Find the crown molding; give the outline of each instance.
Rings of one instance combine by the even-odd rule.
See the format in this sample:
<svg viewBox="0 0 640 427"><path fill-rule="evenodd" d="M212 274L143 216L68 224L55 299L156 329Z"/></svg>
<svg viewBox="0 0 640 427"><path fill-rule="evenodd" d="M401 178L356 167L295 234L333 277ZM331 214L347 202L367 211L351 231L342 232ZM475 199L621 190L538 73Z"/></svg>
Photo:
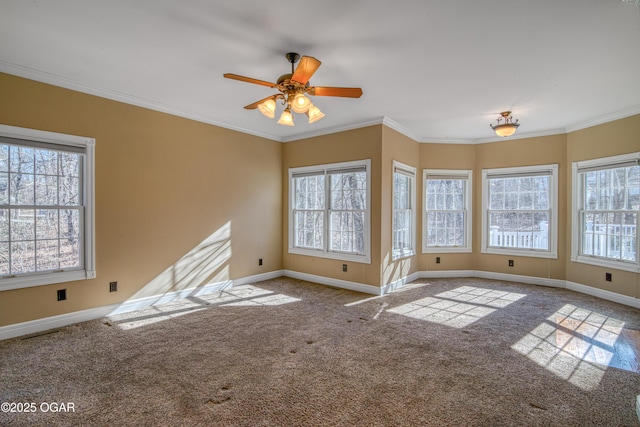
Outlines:
<svg viewBox="0 0 640 427"><path fill-rule="evenodd" d="M381 117L365 121L319 129L315 131L306 132L284 137L279 140L282 142L292 142L300 140L337 133L381 124L384 122L384 117Z"/></svg>
<svg viewBox="0 0 640 427"><path fill-rule="evenodd" d="M104 98L176 116L262 138L284 143L382 124L419 143L446 144L478 144L502 141L508 139L496 136L476 139L462 139L420 136L386 116L378 117L370 120L320 129L313 131L282 137L224 123L205 116L166 104L140 97L100 87L82 83L51 73L12 63L4 60L0 60L0 72ZM572 124L567 127L529 133L518 133L508 138L510 140L565 134L617 120L640 114L640 104L632 107L596 118Z"/></svg>
<svg viewBox="0 0 640 427"><path fill-rule="evenodd" d="M128 94L95 86L84 84L50 73L0 60L0 72L51 85L128 104L152 110L177 116L235 131L252 135L259 137L282 142L281 138L268 134L258 132L248 129L229 125L198 114L174 107L170 105L154 101Z"/></svg>
<svg viewBox="0 0 640 427"><path fill-rule="evenodd" d="M636 105L627 109L622 110L606 115L596 118L581 122L575 123L566 127L566 133L572 132L599 125L621 119L640 114L640 105Z"/></svg>

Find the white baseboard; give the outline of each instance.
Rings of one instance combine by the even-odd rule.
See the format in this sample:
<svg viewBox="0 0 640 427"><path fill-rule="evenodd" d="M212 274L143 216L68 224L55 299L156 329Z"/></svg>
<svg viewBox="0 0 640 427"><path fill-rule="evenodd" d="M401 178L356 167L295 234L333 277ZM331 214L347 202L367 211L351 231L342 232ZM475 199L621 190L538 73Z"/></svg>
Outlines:
<svg viewBox="0 0 640 427"><path fill-rule="evenodd" d="M426 271L415 272L381 287L320 276L288 270L277 270L271 272L210 284L202 287L187 289L95 308L68 313L0 327L0 340L41 332L73 324L141 309L192 296L205 295L233 287L273 279L284 276L340 288L381 296L398 289L420 278L447 278L474 277L554 287L564 288L640 309L640 299L564 280L472 270Z"/></svg>
<svg viewBox="0 0 640 427"><path fill-rule="evenodd" d="M471 277L475 277L475 270L443 270L437 271L433 270L429 270L425 271L419 271L419 278L454 278Z"/></svg>
<svg viewBox="0 0 640 427"><path fill-rule="evenodd" d="M566 287L566 281L557 279L510 274L476 270L473 277L483 278L497 280L507 281L553 287L564 288Z"/></svg>
<svg viewBox="0 0 640 427"><path fill-rule="evenodd" d="M566 281L566 287L567 289L586 294L593 296L625 305L631 306L636 308L640 308L640 299L592 287L576 283L570 281Z"/></svg>
<svg viewBox="0 0 640 427"><path fill-rule="evenodd" d="M284 276L293 278L340 288L376 295L382 295L382 288L356 282L352 282L339 279L335 279L311 274L298 272L290 270L284 270Z"/></svg>
<svg viewBox="0 0 640 427"><path fill-rule="evenodd" d="M394 281L384 286L383 287L380 294L384 295L388 293L401 288L405 285L414 281L421 277L420 272L414 272L407 276Z"/></svg>
<svg viewBox="0 0 640 427"><path fill-rule="evenodd" d="M81 322L97 319L111 315L120 314L153 306L192 296L206 295L236 286L272 279L283 276L283 269L271 272L226 281L214 283L201 287L193 288L127 301L120 303L58 315L0 327L0 340L41 332Z"/></svg>

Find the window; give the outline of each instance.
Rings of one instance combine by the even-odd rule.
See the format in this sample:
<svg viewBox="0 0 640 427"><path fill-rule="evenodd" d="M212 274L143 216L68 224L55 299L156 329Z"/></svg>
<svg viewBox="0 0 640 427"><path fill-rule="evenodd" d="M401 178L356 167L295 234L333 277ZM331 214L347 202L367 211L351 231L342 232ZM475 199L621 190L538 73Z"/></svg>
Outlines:
<svg viewBox="0 0 640 427"><path fill-rule="evenodd" d="M392 230L392 259L397 259L414 255L415 249L415 168L393 161L393 207Z"/></svg>
<svg viewBox="0 0 640 427"><path fill-rule="evenodd" d="M471 252L472 248L471 244L472 218L471 212L472 170L423 170L423 177L425 188L425 208L423 222L424 235L423 244L423 252L443 253L448 252Z"/></svg>
<svg viewBox="0 0 640 427"><path fill-rule="evenodd" d="M0 125L0 291L95 277L94 265L93 196L93 139Z"/></svg>
<svg viewBox="0 0 640 427"><path fill-rule="evenodd" d="M483 170L483 188L482 211L483 218L482 252L548 258L557 258L557 176L558 166L550 165Z"/></svg>
<svg viewBox="0 0 640 427"><path fill-rule="evenodd" d="M289 233L289 252L299 254L359 262L370 263L370 160L297 168L289 169L290 200Z"/></svg>
<svg viewBox="0 0 640 427"><path fill-rule="evenodd" d="M585 263L630 271L640 272L640 261L638 256L640 203L640 153L624 155L572 163L573 185L573 206L572 260Z"/></svg>

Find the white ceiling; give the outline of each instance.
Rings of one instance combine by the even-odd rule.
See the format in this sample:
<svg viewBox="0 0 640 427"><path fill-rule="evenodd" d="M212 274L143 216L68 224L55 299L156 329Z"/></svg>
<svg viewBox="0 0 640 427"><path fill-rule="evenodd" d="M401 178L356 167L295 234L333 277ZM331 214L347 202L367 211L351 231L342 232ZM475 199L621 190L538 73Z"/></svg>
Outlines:
<svg viewBox="0 0 640 427"><path fill-rule="evenodd" d="M511 110L521 124L517 137L558 133L640 113L640 8L617 0L485 0L481 1L409 0L235 1L197 0L0 0L0 71L154 109L282 141L384 122L420 142L483 142L497 139L489 127L503 110ZM296 115L296 127L290 128L242 107L276 92L270 88L222 78L228 72L273 82L291 68L283 54L291 50L323 61L310 85L360 87L365 91L360 99L316 97L312 100L327 116L316 124L308 124L303 115Z"/></svg>

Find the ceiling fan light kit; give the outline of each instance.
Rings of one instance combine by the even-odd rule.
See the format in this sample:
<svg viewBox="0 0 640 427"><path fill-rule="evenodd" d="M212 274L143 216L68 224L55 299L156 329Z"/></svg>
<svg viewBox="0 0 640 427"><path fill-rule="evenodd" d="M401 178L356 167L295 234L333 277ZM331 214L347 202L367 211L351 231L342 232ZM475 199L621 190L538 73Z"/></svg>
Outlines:
<svg viewBox="0 0 640 427"><path fill-rule="evenodd" d="M514 122L510 111L506 111L499 114L502 116L497 119L497 125L489 125L495 131L498 136L504 137L508 137L514 135L520 125L517 118Z"/></svg>
<svg viewBox="0 0 640 427"><path fill-rule="evenodd" d="M362 90L358 88L334 87L318 87L310 86L309 80L321 64L320 60L307 56L301 56L293 51L284 55L291 64L291 73L281 75L275 83L251 78L229 73L222 75L227 78L265 86L278 90L280 93L271 96L244 107L246 109L257 109L265 116L269 118L275 118L276 100L280 99L285 108L277 123L286 126L294 126L292 111L299 114L306 114L310 123L314 123L326 116L311 101L307 95L316 96L326 96L358 98L362 95ZM294 64L300 60L298 66L294 70Z"/></svg>

